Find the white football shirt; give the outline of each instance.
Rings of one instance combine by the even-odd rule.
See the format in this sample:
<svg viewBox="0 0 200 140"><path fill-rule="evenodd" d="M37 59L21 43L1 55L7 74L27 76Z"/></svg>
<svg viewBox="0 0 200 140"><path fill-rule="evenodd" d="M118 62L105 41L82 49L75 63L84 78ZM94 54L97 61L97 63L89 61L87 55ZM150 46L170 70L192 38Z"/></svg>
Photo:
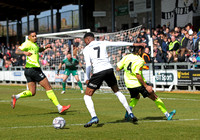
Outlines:
<svg viewBox="0 0 200 140"><path fill-rule="evenodd" d="M86 75L87 75L86 79L89 80L90 78L90 70L91 64L93 67L93 74L106 70L112 68L112 66L109 61L106 49L107 46L132 46L133 44L134 43L126 42L119 42L101 41L93 41L85 47L83 51L84 57L86 64Z"/></svg>

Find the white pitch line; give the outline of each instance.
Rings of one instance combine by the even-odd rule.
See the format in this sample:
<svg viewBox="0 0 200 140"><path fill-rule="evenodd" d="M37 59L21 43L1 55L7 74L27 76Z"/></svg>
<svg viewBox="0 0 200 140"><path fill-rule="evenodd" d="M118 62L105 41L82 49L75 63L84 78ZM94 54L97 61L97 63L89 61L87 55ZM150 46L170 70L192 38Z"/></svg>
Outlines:
<svg viewBox="0 0 200 140"><path fill-rule="evenodd" d="M159 122L157 123L162 122L169 122L184 121L199 121L200 119L180 119L176 120L169 120L171 121L165 120L154 120L146 121L142 120L140 121L139 119L138 124L143 123L150 123ZM29 128L40 128L49 127L53 127L53 125L42 125L40 126L23 126L9 127L0 127L0 129L14 129ZM85 124L66 124L66 126L82 126ZM99 124L113 124L115 123L109 122L102 122ZM131 123L129 122L118 122L121 123Z"/></svg>
<svg viewBox="0 0 200 140"><path fill-rule="evenodd" d="M162 98L161 96L161 99L170 100L175 100L190 101L200 101L200 99L188 99L174 98ZM62 100L83 100L83 98L65 98L63 99L59 99ZM49 101L49 99L37 99L39 100L31 100L33 101ZM12 100L0 100L0 102L9 102ZM109 99L114 99L112 98L94 98L97 99L104 99L102 100L106 99L104 100ZM24 99L26 100L22 99L22 100L20 98L20 101L28 101L28 102L32 101L30 100Z"/></svg>

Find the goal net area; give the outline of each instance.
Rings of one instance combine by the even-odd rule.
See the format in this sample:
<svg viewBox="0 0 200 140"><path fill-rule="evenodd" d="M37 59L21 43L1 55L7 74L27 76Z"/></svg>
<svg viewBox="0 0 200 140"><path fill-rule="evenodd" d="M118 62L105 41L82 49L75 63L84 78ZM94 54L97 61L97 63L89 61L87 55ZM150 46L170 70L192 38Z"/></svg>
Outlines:
<svg viewBox="0 0 200 140"><path fill-rule="evenodd" d="M72 56L77 59L78 59L81 64L85 67L85 63L83 54L83 50L85 46L84 42L83 37L85 33L90 32L90 29L82 29L84 30L69 31L65 32L53 33L37 35L37 42L40 47L42 47L48 44L51 44L52 48L53 49L47 49L43 52L40 55L40 63L44 70L56 71L58 69L59 63L61 63L63 59L65 59L68 52L71 52ZM140 26L126 30L122 30L118 32L108 33L99 33L93 32L95 36L95 39L101 41L112 41L116 42L119 41L132 42L136 42L137 36L138 36L140 32L141 26ZM120 61L121 58L129 53L130 53L129 46L116 47L108 46L107 49L108 57L110 62L113 66L114 70L116 69L116 63ZM115 74L118 82L119 87L123 92L123 90L127 91L125 86L124 81L123 71L117 72L115 70ZM85 74L79 67L78 72L80 81L84 84L85 80ZM72 75L68 78L67 83L72 83L72 87L76 82L73 76ZM108 88L109 89L105 82L103 83L100 89L100 91L106 92ZM62 82L62 72L59 78L57 75L55 78L55 83L58 82L56 83ZM64 65L62 68L64 74Z"/></svg>

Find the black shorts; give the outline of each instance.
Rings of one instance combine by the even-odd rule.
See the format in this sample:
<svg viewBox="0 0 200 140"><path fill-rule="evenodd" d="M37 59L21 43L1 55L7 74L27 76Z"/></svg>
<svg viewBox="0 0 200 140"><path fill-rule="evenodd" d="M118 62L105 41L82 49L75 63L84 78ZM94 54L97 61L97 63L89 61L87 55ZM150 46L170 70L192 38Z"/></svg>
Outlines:
<svg viewBox="0 0 200 140"><path fill-rule="evenodd" d="M144 86L139 86L141 87L132 88L128 88L129 92L130 92L131 98L136 98L140 92L142 94L144 98L148 97L150 94L146 89Z"/></svg>
<svg viewBox="0 0 200 140"><path fill-rule="evenodd" d="M43 79L47 77L45 75L42 71L41 68L25 68L25 69L24 73L26 78L28 82L39 82L43 80Z"/></svg>
<svg viewBox="0 0 200 140"><path fill-rule="evenodd" d="M92 77L91 77L87 86L88 87L92 89L99 89L102 84L103 81L105 81L109 87L111 87L115 85L117 85L117 81L115 76L114 73L113 69L107 69L109 70L105 70L98 73L92 75Z"/></svg>

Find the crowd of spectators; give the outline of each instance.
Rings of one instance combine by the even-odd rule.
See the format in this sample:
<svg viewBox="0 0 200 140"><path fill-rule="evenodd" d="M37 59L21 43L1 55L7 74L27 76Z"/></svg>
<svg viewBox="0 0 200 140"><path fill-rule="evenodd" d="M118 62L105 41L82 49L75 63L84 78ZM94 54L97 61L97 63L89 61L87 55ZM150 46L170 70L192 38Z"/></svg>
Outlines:
<svg viewBox="0 0 200 140"><path fill-rule="evenodd" d="M152 52L154 57L154 62L159 63L185 62L189 62L193 63L200 62L200 31L194 31L192 24L188 24L184 27L176 27L173 29L171 29L165 25L161 26L158 25L155 29L152 29L152 35L153 43L151 40L150 29L147 29L144 27L141 28L140 32L136 31L133 32L129 31L124 32L122 31L117 34L110 34L98 35L97 40L104 41L116 41L141 42L146 43L145 53L146 55L144 58L147 64L151 62L150 55ZM67 53L73 51L73 57L77 58L83 65L85 64L84 60L83 51L85 45L82 39L77 37L77 38L69 40L61 39L51 39L39 38L37 44L42 47L50 42L52 49L46 49L44 52L40 53L40 62L43 67L49 67L54 70L65 57ZM26 57L23 55L16 55L15 52L16 48L20 46L18 42L16 45L12 44L11 45L2 43L0 45L0 67L8 68L15 66L25 66ZM109 59L112 64L116 64L123 56L130 52L130 47L121 47L119 48L114 48L108 49L108 55ZM153 50L151 50L151 44L153 44ZM146 56L149 56L147 60Z"/></svg>

